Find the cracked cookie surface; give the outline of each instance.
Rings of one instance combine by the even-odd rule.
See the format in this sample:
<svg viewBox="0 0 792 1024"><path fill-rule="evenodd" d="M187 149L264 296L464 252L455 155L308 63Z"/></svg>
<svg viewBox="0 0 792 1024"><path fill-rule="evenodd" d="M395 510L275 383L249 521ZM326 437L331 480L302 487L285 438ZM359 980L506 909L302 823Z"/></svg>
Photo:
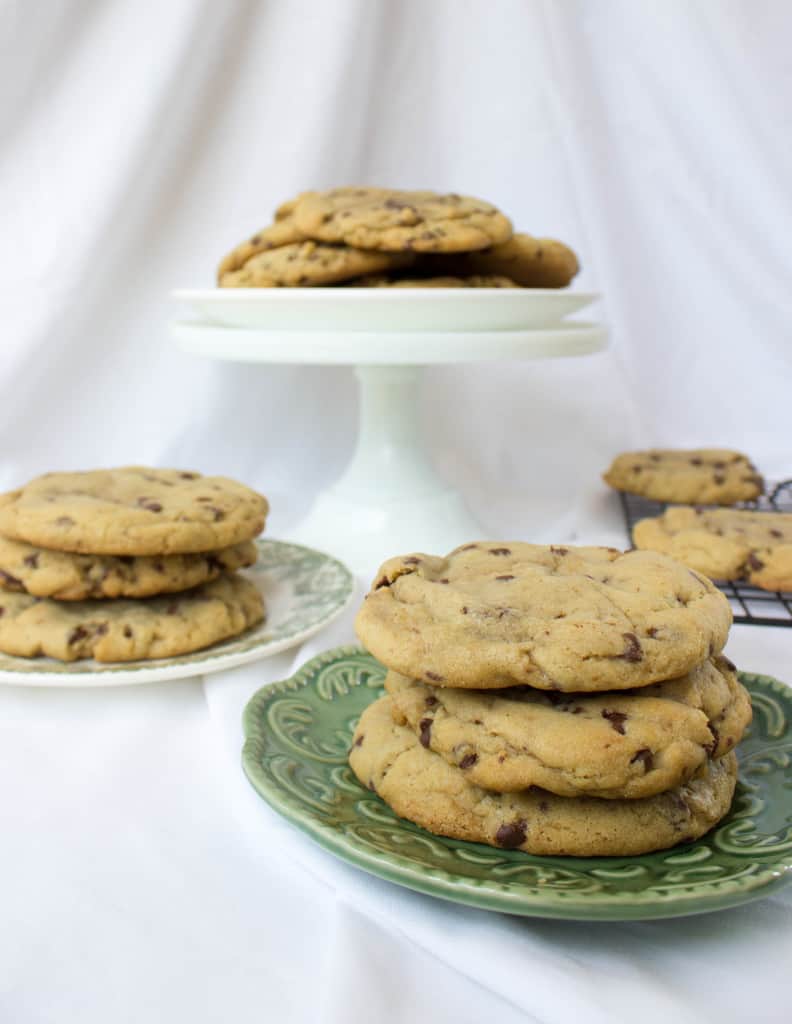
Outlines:
<svg viewBox="0 0 792 1024"><path fill-rule="evenodd" d="M310 240L285 245L260 252L248 259L240 269L225 273L219 278L220 287L316 287L336 284L362 275L395 269L407 265L411 259L410 254L366 251L343 245L329 245Z"/></svg>
<svg viewBox="0 0 792 1024"><path fill-rule="evenodd" d="M792 514L733 509L707 509L684 507L671 507L660 516L640 520L633 529L633 541L637 548L664 552L715 580L745 580L754 586L773 591L792 591Z"/></svg>
<svg viewBox="0 0 792 1024"><path fill-rule="evenodd" d="M292 211L296 225L307 237L326 242L342 243L362 249L396 252L456 252L480 249L505 241L512 236L511 222L493 205L477 198L426 191L411 191L372 189L360 187L303 194Z"/></svg>
<svg viewBox="0 0 792 1024"><path fill-rule="evenodd" d="M136 660L166 658L199 650L241 633L264 618L264 604L260 591L251 581L240 576L228 575L189 591L139 600L61 602L14 593L0 594L0 650L8 654L25 657L46 656L68 662L91 657L100 662L124 662Z"/></svg>
<svg viewBox="0 0 792 1024"><path fill-rule="evenodd" d="M222 574L253 565L257 558L256 544L250 541L212 552L158 556L111 556L75 554L38 547L0 536L0 589L67 601L123 597L134 598L186 590L217 578Z"/></svg>
<svg viewBox="0 0 792 1024"><path fill-rule="evenodd" d="M724 647L732 617L728 599L707 579L665 555L646 551L623 552L608 548L533 545L520 542L481 541L461 546L443 558L420 553L391 559L381 567L356 619L356 631L363 645L388 668L435 685L479 689L526 685L546 690L595 691L634 688L683 675Z"/></svg>
<svg viewBox="0 0 792 1024"><path fill-rule="evenodd" d="M252 539L263 530L268 509L267 499L245 486L226 477L207 477L195 472L132 466L115 469L43 474L19 489L0 495L0 533L10 538L59 551L90 554L127 555L161 555L213 551Z"/></svg>
<svg viewBox="0 0 792 1024"><path fill-rule="evenodd" d="M738 680L733 667L724 657L705 662L680 679L654 684L641 690L598 695L550 693L527 689L483 692L436 687L390 672L385 680L395 721L408 726L425 746L462 771L471 783L496 792L516 792L534 785L563 797L588 796L624 799L646 798L686 783L709 758L719 758L734 748L751 719L750 697Z"/></svg>
<svg viewBox="0 0 792 1024"><path fill-rule="evenodd" d="M605 800L594 797L562 797L537 789L512 793L494 793L471 783L464 772L421 745L413 731L393 721L390 697L379 698L365 710L357 726L348 760L359 781L376 793L399 815L436 834L539 855L620 856L640 854L694 840L709 831L728 811L736 785L737 765L734 752L702 766L690 782L662 794L635 800Z"/></svg>
<svg viewBox="0 0 792 1024"><path fill-rule="evenodd" d="M747 456L735 451L722 449L703 449L681 450L651 449L619 454L602 477L614 489L643 496L654 500L675 503L694 503L727 505L755 499L763 492L764 482Z"/></svg>

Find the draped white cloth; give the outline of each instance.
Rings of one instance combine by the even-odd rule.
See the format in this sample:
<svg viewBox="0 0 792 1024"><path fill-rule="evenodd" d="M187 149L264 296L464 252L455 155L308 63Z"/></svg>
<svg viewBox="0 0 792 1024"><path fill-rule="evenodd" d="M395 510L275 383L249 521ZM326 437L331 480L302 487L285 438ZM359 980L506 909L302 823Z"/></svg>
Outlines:
<svg viewBox="0 0 792 1024"><path fill-rule="evenodd" d="M271 496L271 535L284 535L350 456L355 435L356 395L350 370L215 364L180 354L168 336L172 286L211 286L218 257L266 221L277 202L305 187L364 182L456 190L493 199L526 231L564 238L582 255L580 286L604 293L596 313L612 327L611 351L587 359L435 369L426 374L423 424L438 469L463 490L492 537L530 537L574 505L578 540L622 540L614 507L598 487L597 476L614 451L635 444L722 444L746 448L769 476L792 475L789 239L792 235L789 44L792 10L784 0L604 0L596 5L575 0L166 0L49 0L44 5L0 0L0 287L5 325L0 361L0 486L11 486L39 471L134 462L191 467L238 476ZM786 1021L789 1014L792 896L696 919L621 926L521 921L444 904L371 879L333 860L275 818L248 788L239 770L239 715L250 693L328 645L352 638L348 618L301 650L210 680L95 692L0 689L0 1019L17 1022L221 1021L257 1017L285 1022L394 1021ZM792 632L737 626L728 651L744 668L789 676Z"/></svg>

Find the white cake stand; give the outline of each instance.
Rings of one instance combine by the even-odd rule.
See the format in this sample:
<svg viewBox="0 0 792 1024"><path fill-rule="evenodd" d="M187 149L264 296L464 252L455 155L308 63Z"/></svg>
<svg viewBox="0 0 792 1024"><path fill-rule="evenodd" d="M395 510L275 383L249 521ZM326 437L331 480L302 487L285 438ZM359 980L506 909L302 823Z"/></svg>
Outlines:
<svg viewBox="0 0 792 1024"><path fill-rule="evenodd" d="M332 553L360 572L371 573L382 559L411 550L441 551L482 536L484 531L468 511L460 494L439 478L428 461L421 436L419 404L422 372L425 366L509 359L540 359L586 355L606 348L607 330L596 324L561 320L563 315L597 299L593 294L547 291L457 290L303 289L297 302L297 290L215 290L176 292L177 299L189 301L204 319L172 322L171 331L184 351L217 359L244 362L354 366L360 389L359 431L355 453L343 476L318 496L311 511L288 538ZM477 330L459 329L474 319ZM481 329L485 322L496 323L499 329ZM375 330L360 329L365 322L376 325ZM368 315L361 320L361 305Z"/></svg>

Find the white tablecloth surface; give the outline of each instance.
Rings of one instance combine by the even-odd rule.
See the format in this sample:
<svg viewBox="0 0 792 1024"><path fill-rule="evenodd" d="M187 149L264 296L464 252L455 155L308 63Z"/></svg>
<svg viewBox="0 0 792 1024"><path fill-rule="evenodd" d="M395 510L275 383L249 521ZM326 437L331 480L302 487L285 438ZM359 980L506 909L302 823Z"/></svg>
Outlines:
<svg viewBox="0 0 792 1024"><path fill-rule="evenodd" d="M789 1020L792 950L792 888L744 907L696 917L644 923L586 923L525 919L470 909L409 891L354 870L322 850L269 809L249 786L240 768L241 713L249 697L265 683L285 677L316 652L353 640L352 610L300 649L201 680L97 691L0 688L0 806L3 816L0 887L3 924L0 934L0 1020L32 1022L271 1020L291 1024L361 1021L539 1021L543 1024L755 1022L784 1024ZM726 651L741 667L789 679L792 635L785 629L735 626ZM586 519L585 540L620 543L615 498L592 503L608 514Z"/></svg>

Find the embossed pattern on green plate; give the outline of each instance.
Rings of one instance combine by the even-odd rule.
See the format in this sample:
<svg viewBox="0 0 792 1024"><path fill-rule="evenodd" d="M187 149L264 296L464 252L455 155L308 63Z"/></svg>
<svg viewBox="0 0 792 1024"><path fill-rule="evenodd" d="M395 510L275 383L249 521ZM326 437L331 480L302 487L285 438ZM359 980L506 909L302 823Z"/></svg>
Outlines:
<svg viewBox="0 0 792 1024"><path fill-rule="evenodd" d="M341 647L312 659L292 678L263 688L250 700L244 715L243 768L256 790L277 811L329 851L357 867L420 892L477 907L522 915L595 920L627 920L681 916L725 908L763 897L792 877L792 690L770 677L740 673L753 699L754 722L739 748L740 776L732 811L717 828L699 841L655 854L620 858L538 857L435 836L396 816L375 794L358 784L345 758L361 710L382 693L384 667L358 647Z"/></svg>

